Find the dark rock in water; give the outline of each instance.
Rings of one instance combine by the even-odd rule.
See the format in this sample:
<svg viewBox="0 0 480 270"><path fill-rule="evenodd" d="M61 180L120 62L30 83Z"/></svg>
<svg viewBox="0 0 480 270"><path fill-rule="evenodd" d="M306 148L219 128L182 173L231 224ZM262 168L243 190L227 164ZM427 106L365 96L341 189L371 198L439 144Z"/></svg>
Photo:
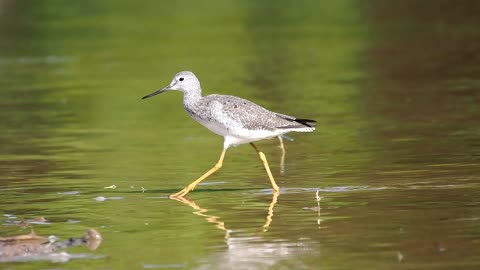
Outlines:
<svg viewBox="0 0 480 270"><path fill-rule="evenodd" d="M63 242L59 241L57 237L54 236L44 237L36 235L33 230L30 234L20 235L5 237L0 237L0 262L15 262L24 261L47 260L54 262L63 262L68 261L71 257L68 253L59 251L61 249L73 246L85 245L91 250L95 250L101 244L102 238L99 232L94 229L88 229L82 237L78 238L71 238Z"/></svg>

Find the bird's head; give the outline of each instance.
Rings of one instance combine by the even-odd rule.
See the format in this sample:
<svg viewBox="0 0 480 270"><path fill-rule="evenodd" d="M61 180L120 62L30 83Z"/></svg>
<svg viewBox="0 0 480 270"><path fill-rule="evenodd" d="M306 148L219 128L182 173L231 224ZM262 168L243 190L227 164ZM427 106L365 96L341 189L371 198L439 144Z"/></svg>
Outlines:
<svg viewBox="0 0 480 270"><path fill-rule="evenodd" d="M144 99L157 95L166 91L172 90L176 90L184 92L200 91L200 83L194 73L190 71L183 71L176 74L172 80L170 84L163 88L145 96L141 98Z"/></svg>

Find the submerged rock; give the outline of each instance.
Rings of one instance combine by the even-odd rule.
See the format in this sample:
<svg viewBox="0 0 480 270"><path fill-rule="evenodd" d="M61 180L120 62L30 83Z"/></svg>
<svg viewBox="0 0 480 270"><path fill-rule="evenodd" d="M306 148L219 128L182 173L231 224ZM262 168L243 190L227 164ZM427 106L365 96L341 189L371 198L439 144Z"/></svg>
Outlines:
<svg viewBox="0 0 480 270"><path fill-rule="evenodd" d="M71 259L71 255L66 252L60 250L73 246L84 245L91 250L97 249L101 245L102 238L99 232L94 229L88 229L82 237L78 238L71 237L67 240L62 242L55 236L45 237L36 235L33 230L28 234L4 237L0 237L0 262L15 262L24 261L47 260L54 262L65 262Z"/></svg>

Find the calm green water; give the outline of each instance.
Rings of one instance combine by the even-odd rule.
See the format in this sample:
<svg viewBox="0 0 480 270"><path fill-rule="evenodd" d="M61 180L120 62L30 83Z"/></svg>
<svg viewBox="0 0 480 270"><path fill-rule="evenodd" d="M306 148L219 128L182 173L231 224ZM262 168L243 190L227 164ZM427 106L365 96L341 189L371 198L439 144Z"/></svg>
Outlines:
<svg viewBox="0 0 480 270"><path fill-rule="evenodd" d="M480 52L479 6L471 1L367 1L249 1L0 1L0 237L30 232L11 223L24 219L45 217L48 223L32 225L38 235L55 235L63 239L80 236L89 228L96 228L105 238L100 247L92 251L82 246L64 250L75 257L63 264L44 261L0 264L5 269L478 269L480 265ZM254 151L246 145L228 149L223 169L209 178L183 201L168 200L168 195L179 190L213 166L222 150L223 140L189 118L183 110L180 93L171 92L143 101L139 98L168 84L175 72L192 69L201 81L205 94L217 93L241 96L275 111L318 120L318 130L310 134L290 134L295 140L287 143L283 175L277 139L257 143L266 154L282 194L273 197L269 181ZM114 184L116 189L103 189Z"/></svg>

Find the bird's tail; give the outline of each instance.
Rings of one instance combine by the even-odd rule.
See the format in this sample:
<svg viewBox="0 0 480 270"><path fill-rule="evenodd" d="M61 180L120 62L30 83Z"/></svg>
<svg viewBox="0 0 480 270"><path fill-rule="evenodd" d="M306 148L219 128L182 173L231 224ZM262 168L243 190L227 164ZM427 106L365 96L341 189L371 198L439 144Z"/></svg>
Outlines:
<svg viewBox="0 0 480 270"><path fill-rule="evenodd" d="M291 124L279 127L277 128L291 131L300 132L310 132L314 131L316 126L316 122L315 120L305 119L291 119Z"/></svg>
<svg viewBox="0 0 480 270"><path fill-rule="evenodd" d="M307 119L302 119L297 118L293 121L308 127L313 128L315 128L317 123L315 120Z"/></svg>
<svg viewBox="0 0 480 270"><path fill-rule="evenodd" d="M277 116L281 118L290 122L291 124L286 125L278 127L276 128L281 129L289 129L290 131L303 132L311 132L315 130L315 127L317 122L315 120L307 119L296 118L291 116L286 115L277 113L275 113Z"/></svg>

